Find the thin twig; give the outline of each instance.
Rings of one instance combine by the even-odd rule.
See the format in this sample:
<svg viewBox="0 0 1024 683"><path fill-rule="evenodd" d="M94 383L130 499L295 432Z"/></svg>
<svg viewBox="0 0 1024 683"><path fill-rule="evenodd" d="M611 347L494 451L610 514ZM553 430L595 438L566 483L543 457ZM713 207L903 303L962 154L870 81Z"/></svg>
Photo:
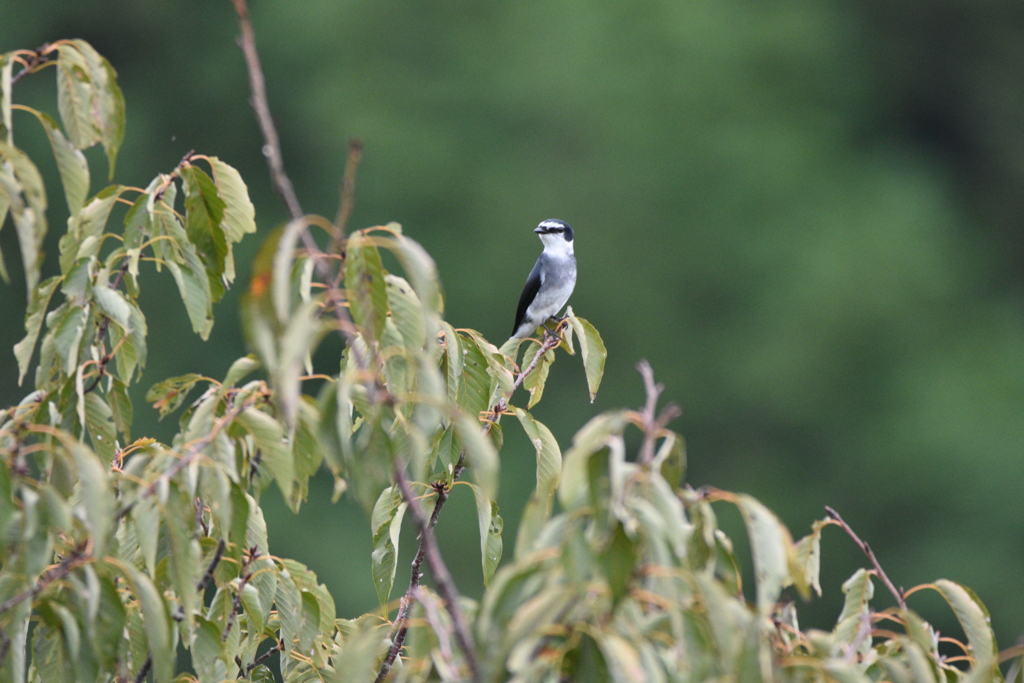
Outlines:
<svg viewBox="0 0 1024 683"><path fill-rule="evenodd" d="M240 678L248 677L252 671L275 653L284 649L284 639L278 639L274 645L247 666L243 668L239 663ZM236 662L240 662L240 658L236 658Z"/></svg>
<svg viewBox="0 0 1024 683"><path fill-rule="evenodd" d="M49 44L44 44L35 50L33 56L29 58L25 66L16 74L11 79L12 86L18 82L27 75L34 72L39 67L54 60L48 58L48 54L51 48Z"/></svg>
<svg viewBox="0 0 1024 683"><path fill-rule="evenodd" d="M79 566L91 560L91 542L87 540L79 545L67 556L61 560L58 564L43 572L32 587L0 603L0 615L15 607L25 600L34 598L51 584L61 579Z"/></svg>
<svg viewBox="0 0 1024 683"><path fill-rule="evenodd" d="M425 550L425 557L431 568L433 579L452 619L456 639L464 654L473 681L480 681L480 670L476 657L474 641L458 603L459 592L439 550L433 531L429 526L429 520L424 516L422 508L412 489L407 474L402 463L396 463L395 472L396 483L408 504L408 509L420 530L421 542Z"/></svg>
<svg viewBox="0 0 1024 683"><path fill-rule="evenodd" d="M142 666L134 679L134 683L143 683L145 680L152 666L152 656L148 655Z"/></svg>
<svg viewBox="0 0 1024 683"><path fill-rule="evenodd" d="M275 189L285 203L292 219L300 219L303 214L292 183L285 171L279 138L269 108L265 80L256 46L254 33L249 12L245 0L232 0L239 22L242 34L239 41L246 63L252 95L251 104L254 110L266 143L263 149Z"/></svg>
<svg viewBox="0 0 1024 683"><path fill-rule="evenodd" d="M358 139L352 139L349 145L349 150L344 173L340 189L340 200L338 212L334 221L331 242L328 253L338 253L344 240L345 229L354 207L354 195L356 174L362 155L362 141Z"/></svg>
<svg viewBox="0 0 1024 683"><path fill-rule="evenodd" d="M208 584L212 579L215 571L223 555L226 545L224 540L220 539L213 556L203 576L197 584L197 591L202 593Z"/></svg>
<svg viewBox="0 0 1024 683"><path fill-rule="evenodd" d="M260 393L256 393L240 404L231 407L219 418L215 420L209 431L202 437L194 441L187 451L167 470L163 472L152 482L141 491L135 499L121 507L116 514L116 519L119 520L129 513L138 502L154 494L162 481L171 479L183 469L188 466L202 453L203 449L215 440L221 431L241 413L252 406L265 396Z"/></svg>
<svg viewBox="0 0 1024 683"><path fill-rule="evenodd" d="M664 389L664 385L654 381L653 371L649 363L645 360L641 360L636 366L644 381L646 398L644 407L639 413L640 425L645 435L638 456L638 462L643 466L650 466L655 456L655 444L664 429L670 421L681 414L680 409L674 403L669 403L662 409L661 413L656 415L657 400Z"/></svg>
<svg viewBox="0 0 1024 683"><path fill-rule="evenodd" d="M832 507L825 506L825 509L829 516L839 524L861 549L872 563L877 574L893 595L902 609L906 610L907 607L904 596L901 591L897 590L886 574L867 542L863 541Z"/></svg>
<svg viewBox="0 0 1024 683"><path fill-rule="evenodd" d="M233 604L233 607L228 616L226 625L222 635L222 642L226 642L235 620L237 614L241 611L242 605L242 595L245 588L252 576L250 571L252 563L262 554L256 545L249 549L248 555L245 559L240 574L240 578Z"/></svg>
<svg viewBox="0 0 1024 683"><path fill-rule="evenodd" d="M113 358L114 350L109 353L105 353L99 363L97 376L90 386L84 389L84 394L90 393L97 388L105 374L106 367ZM127 255L113 282L108 285L113 291L118 289L129 267L129 260ZM104 316L96 335L96 339L102 344L104 336L108 333L110 318Z"/></svg>

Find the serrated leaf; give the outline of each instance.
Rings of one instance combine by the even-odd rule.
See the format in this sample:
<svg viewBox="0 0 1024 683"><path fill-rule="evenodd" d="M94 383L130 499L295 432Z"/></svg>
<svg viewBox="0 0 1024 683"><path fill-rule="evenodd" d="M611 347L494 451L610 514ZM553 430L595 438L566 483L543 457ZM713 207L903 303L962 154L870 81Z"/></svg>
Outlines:
<svg viewBox="0 0 1024 683"><path fill-rule="evenodd" d="M0 194L5 196L18 238L25 272L27 291L31 293L38 284L43 255L41 249L47 230L46 214L47 204L45 189L41 175L32 160L21 151L5 142L0 142Z"/></svg>
<svg viewBox="0 0 1024 683"><path fill-rule="evenodd" d="M476 505L481 544L481 551L484 585L489 585L501 558L503 549L502 533L503 529L503 521L499 514L499 509L497 504L494 500L487 497L480 487L473 486Z"/></svg>
<svg viewBox="0 0 1024 683"><path fill-rule="evenodd" d="M202 339L206 340L213 326L211 294L209 280L204 270L200 268L192 268L198 264L183 265L170 261L165 264L171 272L178 287L180 295L185 305L194 332L198 333Z"/></svg>
<svg viewBox="0 0 1024 683"><path fill-rule="evenodd" d="M596 329L586 320L573 316L568 319L576 334L585 370L591 402L595 399L602 379L607 353L604 343Z"/></svg>
<svg viewBox="0 0 1024 683"><path fill-rule="evenodd" d="M152 671L156 683L170 683L174 674L175 657L172 645L172 634L167 609L161 594L146 574L131 567L120 565L124 576L140 603L144 631L148 648L148 653L152 658ZM139 659L139 667L143 660Z"/></svg>
<svg viewBox="0 0 1024 683"><path fill-rule="evenodd" d="M76 443L71 449L75 461L79 485L81 489L81 511L93 540L93 554L97 557L103 557L109 535L112 529L114 499L107 483L107 467L101 463L97 456L84 446Z"/></svg>
<svg viewBox="0 0 1024 683"><path fill-rule="evenodd" d="M162 511L162 518L167 531L168 571L169 577L182 610L187 633L191 633L195 627L194 618L200 605L199 596L195 588L202 574L200 546L195 537L195 510L193 502L188 493L179 489L173 482Z"/></svg>
<svg viewBox="0 0 1024 683"><path fill-rule="evenodd" d="M26 336L14 346L14 354L17 360L19 369L19 378L18 382L20 386L27 372L49 303L56 288L62 281L62 276L53 276L42 283L35 289L31 291L25 319Z"/></svg>
<svg viewBox="0 0 1024 683"><path fill-rule="evenodd" d="M212 300L219 301L224 292L224 284L222 280L225 270L225 263L228 253L227 239L221 225L225 209L225 202L220 198L214 181L200 168L187 164L180 173L185 192L185 225L189 241L194 245L208 275Z"/></svg>
<svg viewBox="0 0 1024 683"><path fill-rule="evenodd" d="M472 338L467 339L463 338L460 343L463 355L463 373L458 392L458 406L469 415L477 415L489 408L491 378L487 371L488 367L487 360L483 352Z"/></svg>
<svg viewBox="0 0 1024 683"><path fill-rule="evenodd" d="M251 434L256 445L262 452L262 462L269 470L277 482L287 502L291 497L294 478L294 460L284 440L284 430L281 424L265 413L253 408L246 408L236 419Z"/></svg>
<svg viewBox="0 0 1024 683"><path fill-rule="evenodd" d="M451 325L441 320L440 325L443 332L444 360L444 366L448 398L452 404L457 404L463 374L464 360L462 347L459 336Z"/></svg>
<svg viewBox="0 0 1024 683"><path fill-rule="evenodd" d="M517 534L516 545L516 558L522 557L530 551L543 526L550 517L555 493L561 477L562 459L560 448L550 430L524 410L516 409L516 415L536 452L536 487L524 510Z"/></svg>
<svg viewBox="0 0 1024 683"><path fill-rule="evenodd" d="M123 434L126 442L131 441L130 430L133 418L133 406L125 384L114 378L111 383L111 387L107 394L107 398L111 409L114 422L117 431Z"/></svg>
<svg viewBox="0 0 1024 683"><path fill-rule="evenodd" d="M207 157L211 167L218 194L224 205L222 227L229 241L238 242L247 234L256 233L255 210L249 196L247 187L238 171L234 168L216 157Z"/></svg>
<svg viewBox="0 0 1024 683"><path fill-rule="evenodd" d="M481 352L487 363L488 373L502 395L507 396L511 394L514 381L513 374L507 357L501 353L496 347L485 339L476 330L465 330L466 334L470 336Z"/></svg>
<svg viewBox="0 0 1024 683"><path fill-rule="evenodd" d="M527 409L531 409L534 406L541 400L546 382L549 373L550 367L555 361L555 354L553 349L544 353L533 370L524 378L523 387L529 392L530 396Z"/></svg>
<svg viewBox="0 0 1024 683"><path fill-rule="evenodd" d="M796 543L794 550L794 566L791 570L794 582L804 598L809 600L811 588L815 591L820 598L822 594L819 577L820 573L820 544L821 530L829 523L819 519L812 524L812 532Z"/></svg>
<svg viewBox="0 0 1024 683"><path fill-rule="evenodd" d="M177 409L185 399L196 383L203 380L203 376L194 373L190 373L185 375L164 380L155 384L146 392L145 401L153 403L153 407L159 411L160 418Z"/></svg>
<svg viewBox="0 0 1024 683"><path fill-rule="evenodd" d="M611 439L620 437L626 424L625 414L621 410L598 415L591 419L573 438L573 445L564 455L561 481L558 490L559 501L565 509L572 509L589 504L589 482L588 475L590 458L605 449Z"/></svg>
<svg viewBox="0 0 1024 683"><path fill-rule="evenodd" d="M113 177L117 154L124 137L125 123L125 104L122 92L117 82L117 74L107 59L99 55L85 40L77 39L72 41L84 57L88 69L96 105L94 113L100 136L100 141L104 148L109 166L109 177Z"/></svg>
<svg viewBox="0 0 1024 683"><path fill-rule="evenodd" d="M59 56L56 70L58 90L58 106L62 122L70 140L79 149L86 149L100 141L101 135L96 115L98 111L95 94L85 57L76 45L66 43L59 46Z"/></svg>
<svg viewBox="0 0 1024 683"><path fill-rule="evenodd" d="M870 601L875 593L870 571L860 568L848 579L842 585L842 591L845 595L844 606L833 632L837 650L844 645L848 645L854 642L863 622L870 613ZM861 647L870 647L870 641Z"/></svg>
<svg viewBox="0 0 1024 683"><path fill-rule="evenodd" d="M482 434L479 421L463 414L459 413L453 417L455 435L466 452L465 463L470 474L484 496L491 500L497 500L499 460L491 440Z"/></svg>
<svg viewBox="0 0 1024 683"><path fill-rule="evenodd" d="M199 616L196 620L196 630L191 649L192 657L192 664L201 683L215 683L223 678L217 675L217 664L223 653L223 644L220 631L217 625Z"/></svg>
<svg viewBox="0 0 1024 683"><path fill-rule="evenodd" d="M131 306L121 293L104 284L99 284L93 287L93 297L102 312L119 325L127 332L131 333L131 320L133 316Z"/></svg>
<svg viewBox="0 0 1024 683"><path fill-rule="evenodd" d="M371 516L371 530L374 549L371 556L373 581L381 607L385 607L389 599L395 576L400 528L407 504L402 498L401 493L395 486L385 488L376 501Z"/></svg>
<svg viewBox="0 0 1024 683"><path fill-rule="evenodd" d="M386 289L392 317L407 349L417 351L424 348L426 341L426 323L422 306L415 292L405 279L391 274L385 274Z"/></svg>
<svg viewBox="0 0 1024 683"><path fill-rule="evenodd" d="M301 607L302 599L298 589L287 570L279 572L276 588L276 596L275 600L281 625L281 638L285 641L285 652L291 652L299 635L299 630L301 623Z"/></svg>
<svg viewBox="0 0 1024 683"><path fill-rule="evenodd" d="M993 668L997 661L998 649L991 625L991 618L987 609L974 592L961 584L945 579L940 579L934 582L936 589L949 604L961 625L967 638L970 649L976 660L972 674L981 670Z"/></svg>
<svg viewBox="0 0 1024 683"><path fill-rule="evenodd" d="M113 459L115 452L116 430L112 411L108 403L96 392L92 392L85 395L85 421L93 447L97 454L108 462Z"/></svg>
<svg viewBox="0 0 1024 683"><path fill-rule="evenodd" d="M780 595L782 588L790 583L789 566L793 548L793 543L788 530L772 512L757 500L745 494L738 494L737 503L745 523L750 541L755 576L758 608L762 615L768 615Z"/></svg>
<svg viewBox="0 0 1024 683"><path fill-rule="evenodd" d="M383 265L380 254L372 239L357 232L348 239L346 251L345 287L353 322L368 339L379 340L383 334L388 310L388 299Z"/></svg>
<svg viewBox="0 0 1024 683"><path fill-rule="evenodd" d="M84 155L64 135L53 118L46 113L30 109L41 123L50 143L62 182L69 211L72 216L76 215L84 205L89 192L90 178L88 165Z"/></svg>

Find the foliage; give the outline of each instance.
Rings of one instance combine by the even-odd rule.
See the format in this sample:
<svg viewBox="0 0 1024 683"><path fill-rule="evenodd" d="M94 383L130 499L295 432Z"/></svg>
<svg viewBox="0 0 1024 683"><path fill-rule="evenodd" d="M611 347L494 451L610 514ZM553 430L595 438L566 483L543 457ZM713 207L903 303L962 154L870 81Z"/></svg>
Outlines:
<svg viewBox="0 0 1024 683"><path fill-rule="evenodd" d="M971 591L949 580L930 584L951 606L967 637L960 657L940 654L938 634L909 608L873 612L873 571L860 570L844 585L845 605L833 632L801 631L787 588L808 599L818 588L821 523L797 543L774 514L750 496L685 487L683 439L666 427L671 411L654 414L659 391L650 380L646 408L597 414L577 435L564 455L549 429L531 414L559 349L581 355L591 398L599 388L606 352L596 328L570 311L556 336L498 348L474 330L454 328L443 319L443 298L432 259L394 223L343 234L344 226L316 217L298 218L270 234L257 258L242 313L253 354L236 360L221 380L192 374L155 383L146 397L163 416L178 411L197 387L201 392L182 412L171 444L131 436L133 409L128 392L146 364L146 318L138 305L142 262L171 271L194 331L206 338L213 325L212 307L234 278L233 246L256 227L247 188L236 170L216 158L192 153L142 189L113 184L88 198L89 169L81 150L102 143L112 167L124 131L124 105L112 67L83 41L64 41L0 56L0 217L10 213L19 241L30 294L25 338L14 350L22 379L39 345L34 392L0 414L0 655L3 681L229 679L272 680L272 655L284 681L366 681L381 673L397 680L662 681L707 680L999 680L999 655L984 605ZM304 564L271 554L259 497L273 483L295 511L305 499L309 480L323 466L370 513L373 575L383 610L351 619L338 618L333 598ZM443 502L464 473L477 501L484 594L479 602L460 597L432 540ZM515 416L537 451L537 483L510 559L501 565L503 524L496 502L504 415ZM60 242L59 273L40 282L47 196L35 164L12 142L14 110L35 115L51 143L72 218ZM11 102L13 81L52 66L57 73L59 124L46 114ZM735 505L743 516L755 565L754 597L748 602L732 541L718 528L713 502ZM388 623L401 527L407 517L421 530L420 549L396 622ZM310 358L328 334L341 334L346 346L336 374L314 375ZM338 251L324 255L310 238L310 226L326 229ZM389 675L386 660L407 631L403 656ZM642 446L630 459L625 432L638 427ZM436 585L433 591L418 583L424 557ZM118 202L129 207L119 228L107 224ZM178 650L186 651L192 673L177 673ZM520 385L527 389L525 409L511 402ZM385 253L401 266L401 275L385 269Z"/></svg>

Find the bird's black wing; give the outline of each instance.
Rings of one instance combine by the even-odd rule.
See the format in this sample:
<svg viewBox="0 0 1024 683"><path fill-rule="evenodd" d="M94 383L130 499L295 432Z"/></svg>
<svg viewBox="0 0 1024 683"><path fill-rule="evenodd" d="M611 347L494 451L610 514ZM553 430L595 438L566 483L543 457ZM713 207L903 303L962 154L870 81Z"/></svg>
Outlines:
<svg viewBox="0 0 1024 683"><path fill-rule="evenodd" d="M543 254L535 264L528 277L520 298L516 314L515 322L512 333L514 335L524 320L526 312L530 305L534 300L541 286L541 263L543 258Z"/></svg>

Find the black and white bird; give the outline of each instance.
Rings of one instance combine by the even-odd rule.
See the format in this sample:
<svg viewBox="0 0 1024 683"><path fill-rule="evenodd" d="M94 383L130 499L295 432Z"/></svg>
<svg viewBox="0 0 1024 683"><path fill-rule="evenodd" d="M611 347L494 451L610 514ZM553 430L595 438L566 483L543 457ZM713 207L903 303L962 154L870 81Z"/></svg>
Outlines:
<svg viewBox="0 0 1024 683"><path fill-rule="evenodd" d="M574 251L574 234L572 228L562 220L549 219L540 223L535 231L544 245L544 249L529 275L519 301L511 339L523 339L533 334L539 327L558 314L567 302L575 287L577 272Z"/></svg>

